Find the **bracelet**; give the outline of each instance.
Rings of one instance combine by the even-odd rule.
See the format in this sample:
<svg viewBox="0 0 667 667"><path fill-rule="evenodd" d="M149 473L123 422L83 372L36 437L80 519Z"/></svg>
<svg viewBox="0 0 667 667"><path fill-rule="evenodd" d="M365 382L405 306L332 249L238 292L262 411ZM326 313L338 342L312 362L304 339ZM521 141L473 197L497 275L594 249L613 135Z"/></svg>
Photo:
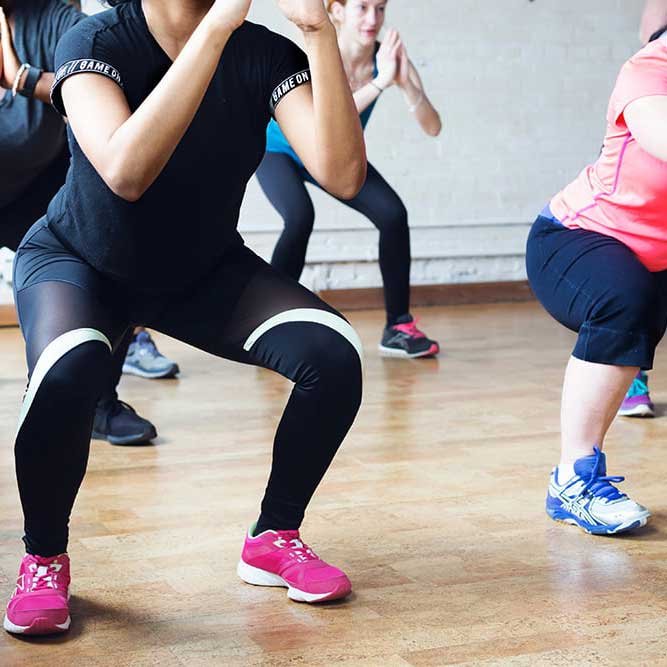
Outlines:
<svg viewBox="0 0 667 667"><path fill-rule="evenodd" d="M411 113L414 113L417 109L423 102L425 97L423 91L417 101L413 105L409 105L408 108Z"/></svg>
<svg viewBox="0 0 667 667"><path fill-rule="evenodd" d="M31 67L28 63L23 63L19 68L13 82L12 89L12 97L16 97L20 80L25 71Z"/></svg>
<svg viewBox="0 0 667 667"><path fill-rule="evenodd" d="M28 70L24 84L21 90L18 91L18 94L31 99L34 95L36 86L43 73L43 70L37 67L29 65Z"/></svg>
<svg viewBox="0 0 667 667"><path fill-rule="evenodd" d="M375 82L375 79L374 79L369 82L370 84L371 85L378 90L380 94L384 92L386 90Z"/></svg>

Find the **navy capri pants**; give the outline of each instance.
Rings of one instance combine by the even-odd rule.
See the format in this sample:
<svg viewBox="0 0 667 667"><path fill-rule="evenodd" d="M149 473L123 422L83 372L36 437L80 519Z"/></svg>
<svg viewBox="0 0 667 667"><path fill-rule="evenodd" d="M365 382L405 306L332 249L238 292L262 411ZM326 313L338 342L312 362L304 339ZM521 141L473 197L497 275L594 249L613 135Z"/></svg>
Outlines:
<svg viewBox="0 0 667 667"><path fill-rule="evenodd" d="M545 308L557 321L579 334L572 356L585 361L620 366L636 366L648 370L652 368L655 350L667 328L667 271L650 272L630 249L617 239L595 232L565 227L545 209L532 226L527 243L526 261L528 277L534 293Z"/></svg>

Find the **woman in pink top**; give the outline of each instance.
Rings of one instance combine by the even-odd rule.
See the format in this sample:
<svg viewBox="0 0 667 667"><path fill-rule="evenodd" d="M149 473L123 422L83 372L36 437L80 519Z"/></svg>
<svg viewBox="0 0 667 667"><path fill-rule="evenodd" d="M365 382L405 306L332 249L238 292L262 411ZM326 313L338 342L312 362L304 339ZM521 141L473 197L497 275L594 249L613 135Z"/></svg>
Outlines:
<svg viewBox="0 0 667 667"><path fill-rule="evenodd" d="M533 225L527 244L527 271L533 290L546 309L560 322L579 334L565 374L561 415L562 449L561 462L552 472L546 504L547 513L555 520L571 523L595 534L615 534L645 525L651 514L613 486L624 478L607 476L605 456L601 451L605 436L636 373L652 368L655 349L667 329L667 106L667 36L664 31L623 65L610 100L605 140L600 157L551 200Z"/></svg>
<svg viewBox="0 0 667 667"><path fill-rule="evenodd" d="M651 418L655 416L655 407L650 396L648 384L648 376L646 372L641 370L634 379L624 399L618 412L619 416L646 418ZM646 44L652 40L654 33L662 31L662 26L667 25L667 0L647 0L645 6L640 25L640 39L642 44Z"/></svg>

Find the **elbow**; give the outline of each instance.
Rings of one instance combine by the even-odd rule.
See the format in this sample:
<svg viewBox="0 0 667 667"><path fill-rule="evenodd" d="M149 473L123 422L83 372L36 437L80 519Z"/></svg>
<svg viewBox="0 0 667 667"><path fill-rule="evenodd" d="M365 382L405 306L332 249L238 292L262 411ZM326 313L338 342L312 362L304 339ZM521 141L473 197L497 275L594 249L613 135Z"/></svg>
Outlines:
<svg viewBox="0 0 667 667"><path fill-rule="evenodd" d="M437 137L441 134L442 130L442 123L441 118L437 117L436 121L426 130L427 134L432 137Z"/></svg>
<svg viewBox="0 0 667 667"><path fill-rule="evenodd" d="M365 159L356 161L352 164L348 164L343 172L332 176L327 182L326 190L335 197L345 200L351 200L360 192L366 180L367 168L367 161Z"/></svg>
<svg viewBox="0 0 667 667"><path fill-rule="evenodd" d="M143 195L147 188L142 186L138 179L128 174L128 170L121 168L113 168L103 175L103 179L108 187L115 195L128 202L132 203L138 201Z"/></svg>
<svg viewBox="0 0 667 667"><path fill-rule="evenodd" d="M133 203L139 200L144 192L130 185L118 184L108 184L109 187L115 195L127 202Z"/></svg>

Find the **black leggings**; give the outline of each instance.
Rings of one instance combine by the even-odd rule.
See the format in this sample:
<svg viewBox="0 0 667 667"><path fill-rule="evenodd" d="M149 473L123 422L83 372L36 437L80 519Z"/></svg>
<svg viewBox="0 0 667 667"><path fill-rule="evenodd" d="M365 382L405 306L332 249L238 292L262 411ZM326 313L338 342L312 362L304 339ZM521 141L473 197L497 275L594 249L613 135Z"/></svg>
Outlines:
<svg viewBox="0 0 667 667"><path fill-rule="evenodd" d="M15 447L17 476L25 520L25 541L28 552L48 557L66 550L69 516L86 468L95 402L106 384L111 368L110 348L132 324L140 322L219 357L274 370L296 383L276 432L272 467L258 522L260 529L298 529L309 501L356 416L361 397L361 347L357 335L341 315L297 283L275 271L243 245L230 249L210 274L178 293L155 293L119 284L99 273L64 247L41 222L28 233L17 253L14 282L21 327L26 340L30 382L24 400ZM236 423L220 425L222 429L243 427Z"/></svg>
<svg viewBox="0 0 667 667"><path fill-rule="evenodd" d="M21 241L33 224L44 215L51 200L65 182L70 160L69 153L66 146L63 151L31 184L27 191L5 207L0 208L0 246L16 251ZM100 400L104 402L117 399L116 389L122 374L122 369L126 354L132 339L132 331L128 330L127 334L120 340L114 352L113 363L108 383L105 387Z"/></svg>
<svg viewBox="0 0 667 667"><path fill-rule="evenodd" d="M379 231L379 263L384 285L385 304L388 324L394 324L402 316L408 314L410 302L410 237L407 212L402 200L369 162L366 182L358 195L352 200L338 200L366 216ZM284 228L273 253L271 265L298 281L304 266L308 242L313 228L315 215L312 201L305 186L306 181L320 187L307 171L286 154L274 152L267 152L257 171L257 178L266 196L283 219Z"/></svg>

